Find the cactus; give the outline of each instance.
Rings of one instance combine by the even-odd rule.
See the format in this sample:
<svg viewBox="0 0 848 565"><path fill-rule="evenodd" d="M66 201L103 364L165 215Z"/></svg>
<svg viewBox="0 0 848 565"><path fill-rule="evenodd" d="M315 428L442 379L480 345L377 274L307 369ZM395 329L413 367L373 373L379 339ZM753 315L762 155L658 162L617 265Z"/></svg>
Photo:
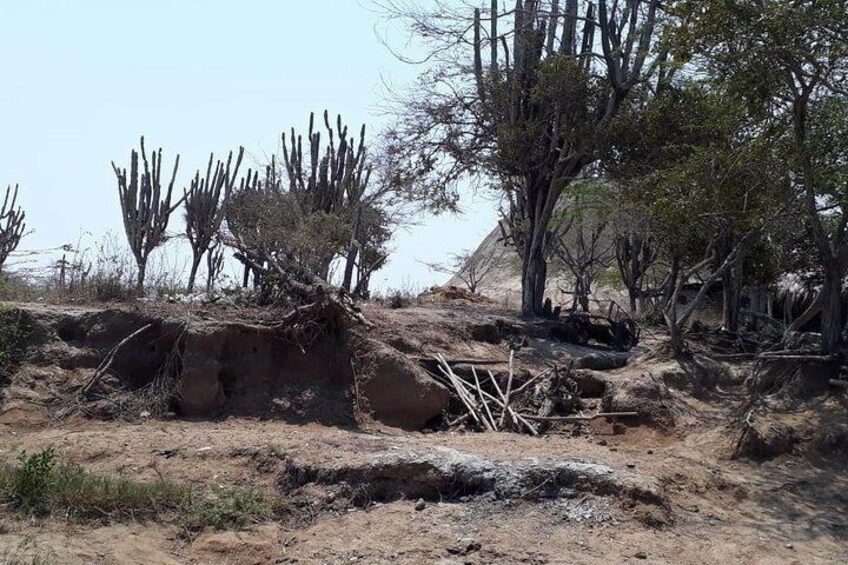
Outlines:
<svg viewBox="0 0 848 565"><path fill-rule="evenodd" d="M209 293L214 289L215 282L223 271L224 263L224 245L220 240L216 240L208 249L207 254L207 273L206 292Z"/></svg>
<svg viewBox="0 0 848 565"><path fill-rule="evenodd" d="M130 248L136 261L138 269L137 287L139 292L143 292L147 261L152 251L167 241L166 230L172 212L178 208L182 202L182 198L175 204L171 204L173 187L179 165L179 155L177 155L172 174L166 193L163 199L161 181L162 149L152 153L152 168L149 164L142 135L140 143L144 171L139 177L138 162L139 153L132 149L129 176L126 169L119 169L112 161L112 168L116 175L124 226Z"/></svg>
<svg viewBox="0 0 848 565"><path fill-rule="evenodd" d="M2 208L0 208L0 268L1 270L7 258L17 247L24 234L26 226L25 221L25 213L21 208L16 206L18 191L18 185L15 185L14 191L10 185L7 188Z"/></svg>
<svg viewBox="0 0 848 565"><path fill-rule="evenodd" d="M289 179L291 192L297 196L305 211L312 212L339 213L347 203L358 202L367 187L371 172L370 166L366 168L365 125L360 129L358 145L352 137L348 138L348 127L342 123L342 117L338 115L335 130L330 125L328 112L324 111L323 118L329 141L322 154L320 132L314 132L314 114L310 115L308 135L309 151L308 167L304 167L303 139L292 128L290 140L283 133L282 138L284 163Z"/></svg>
<svg viewBox="0 0 848 565"><path fill-rule="evenodd" d="M233 155L231 151L225 164L219 160L213 170L214 154L210 156L205 177L201 177L201 172L197 171L189 190L184 192L186 234L192 250L193 257L187 291L193 292L198 268L205 253L210 250L213 241L218 234L225 215L226 205L231 195L238 173L245 149L240 146L234 168L232 164Z"/></svg>

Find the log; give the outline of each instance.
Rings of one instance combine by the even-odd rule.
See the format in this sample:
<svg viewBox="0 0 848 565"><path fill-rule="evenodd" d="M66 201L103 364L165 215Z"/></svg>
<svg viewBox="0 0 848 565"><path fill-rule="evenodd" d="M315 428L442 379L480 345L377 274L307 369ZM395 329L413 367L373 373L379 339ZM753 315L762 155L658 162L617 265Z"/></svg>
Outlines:
<svg viewBox="0 0 848 565"><path fill-rule="evenodd" d="M848 381L837 379L830 379L829 382L830 385L843 388L848 389Z"/></svg>

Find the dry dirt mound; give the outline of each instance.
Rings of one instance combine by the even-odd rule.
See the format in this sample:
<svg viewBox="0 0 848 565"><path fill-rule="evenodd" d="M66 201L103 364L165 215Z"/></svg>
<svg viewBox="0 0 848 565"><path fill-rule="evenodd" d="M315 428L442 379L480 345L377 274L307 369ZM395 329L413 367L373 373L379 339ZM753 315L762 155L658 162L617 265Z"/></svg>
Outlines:
<svg viewBox="0 0 848 565"><path fill-rule="evenodd" d="M32 306L22 306L17 309L28 322L22 364L10 378L10 385L3 390L5 411L42 411L45 418L68 405L108 357L113 357L106 374L80 404L84 412L97 417L138 417L143 413L161 415L171 410L179 415L204 418L237 415L277 418L294 423L318 422L330 425L354 425L359 411L369 410L380 422L417 430L439 414L448 400L444 389L401 353L355 331L340 331L321 326L321 320L309 322L296 333L277 324L162 316L157 318L141 311L118 309L98 310ZM154 399L149 391L164 389L164 403L155 407L115 400L125 392L125 396L162 401L161 395ZM141 329L141 333L126 342L121 341Z"/></svg>
<svg viewBox="0 0 848 565"><path fill-rule="evenodd" d="M811 362L795 359L760 360L752 369L746 384L750 398L737 415L732 429L738 438L733 457L763 461L790 454L798 454L817 464L828 466L841 466L848 462L848 397L844 388L830 386L830 381L839 378L840 366L835 362Z"/></svg>
<svg viewBox="0 0 848 565"><path fill-rule="evenodd" d="M492 301L479 294L470 291L460 286L452 285L447 285L440 287L436 287L421 294L418 298L423 302L435 302L461 300L473 303L486 303Z"/></svg>

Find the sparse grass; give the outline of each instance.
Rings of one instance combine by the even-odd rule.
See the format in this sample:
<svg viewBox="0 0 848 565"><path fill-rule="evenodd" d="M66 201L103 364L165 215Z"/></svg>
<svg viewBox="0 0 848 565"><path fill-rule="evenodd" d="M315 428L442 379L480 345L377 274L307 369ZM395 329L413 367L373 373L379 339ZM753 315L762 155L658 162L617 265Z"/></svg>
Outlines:
<svg viewBox="0 0 848 565"><path fill-rule="evenodd" d="M53 551L42 549L37 542L35 536L31 535L27 535L14 547L7 548L0 552L0 565L52 565L60 562Z"/></svg>
<svg viewBox="0 0 848 565"><path fill-rule="evenodd" d="M281 457L285 456L285 450L277 444L271 443L266 446L269 454L275 457Z"/></svg>
<svg viewBox="0 0 848 565"><path fill-rule="evenodd" d="M54 450L48 448L29 456L23 451L18 458L19 466L0 465L0 503L28 516L57 516L76 521L158 520L175 523L190 531L199 531L207 528L222 529L237 529L287 515L291 508L286 498L266 493L258 489L237 487L217 487L209 491L203 491L163 480L148 482L93 475L76 466L57 465Z"/></svg>

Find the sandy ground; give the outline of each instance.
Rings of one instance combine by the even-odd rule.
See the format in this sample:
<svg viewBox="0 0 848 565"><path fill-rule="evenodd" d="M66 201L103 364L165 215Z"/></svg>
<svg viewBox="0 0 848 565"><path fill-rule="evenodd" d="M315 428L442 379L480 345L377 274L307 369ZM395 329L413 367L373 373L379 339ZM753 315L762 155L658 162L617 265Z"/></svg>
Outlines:
<svg viewBox="0 0 848 565"><path fill-rule="evenodd" d="M839 470L817 469L790 458L761 465L727 461L723 454L729 442L720 428L671 436L638 428L616 436L602 423L578 437L559 435L539 439L505 434L408 434L383 430L369 432L233 419L221 422L150 422L135 424L79 422L61 427L17 432L14 425L4 425L0 438L4 458L19 449L53 445L64 458L97 473L124 475L140 479L164 478L191 484L256 485L273 490L288 460L331 466L374 452L410 447L443 446L508 462L531 457L580 458L624 469L662 483L671 510L668 524L648 525L628 508L628 500L590 495L569 500L433 502L422 511L414 510L414 501L402 500L363 508L323 509L316 493L314 515L296 524L263 524L241 532L208 532L187 540L176 527L158 524L73 525L61 521L27 522L5 515L0 544L10 553L27 538L42 552L54 554L60 563L596 563L625 562L672 563L842 563L848 560L848 478ZM177 455L167 458L160 454L176 449Z"/></svg>
<svg viewBox="0 0 848 565"><path fill-rule="evenodd" d="M217 421L146 420L136 423L91 421L79 418L56 424L39 409L25 410L19 404L0 413L0 460L11 461L20 450L54 446L63 461L79 464L89 472L148 480L160 478L201 487L240 485L283 491L292 465L331 469L402 450L451 450L495 462L527 466L538 460L594 462L660 492L665 504L651 506L620 494L577 490L573 497L539 500L482 497L432 500L416 511L416 500L402 499L369 505L326 502L335 485L307 486L296 492L305 505L291 521L259 524L241 531L208 531L191 536L173 524L154 522L79 524L61 519L29 520L0 508L0 563L58 563L81 564L144 563L240 564L431 563L449 564L638 563L701 564L724 563L799 564L848 562L848 472L825 458L814 463L797 455L785 455L762 464L730 459L738 432L731 423L746 395L739 385L724 387L700 398L681 398L687 413L671 430L629 426L622 435L602 420L574 431L569 427L541 438L499 433L412 433L374 426L363 430L234 418ZM413 354L434 350L455 357L506 359L506 346L468 341L468 328L449 321L468 317L468 311L418 307L396 312L365 310L395 347ZM537 342L517 355L517 362L541 367L546 360L581 353L572 346L546 347ZM493 307L486 319L503 315Z"/></svg>

